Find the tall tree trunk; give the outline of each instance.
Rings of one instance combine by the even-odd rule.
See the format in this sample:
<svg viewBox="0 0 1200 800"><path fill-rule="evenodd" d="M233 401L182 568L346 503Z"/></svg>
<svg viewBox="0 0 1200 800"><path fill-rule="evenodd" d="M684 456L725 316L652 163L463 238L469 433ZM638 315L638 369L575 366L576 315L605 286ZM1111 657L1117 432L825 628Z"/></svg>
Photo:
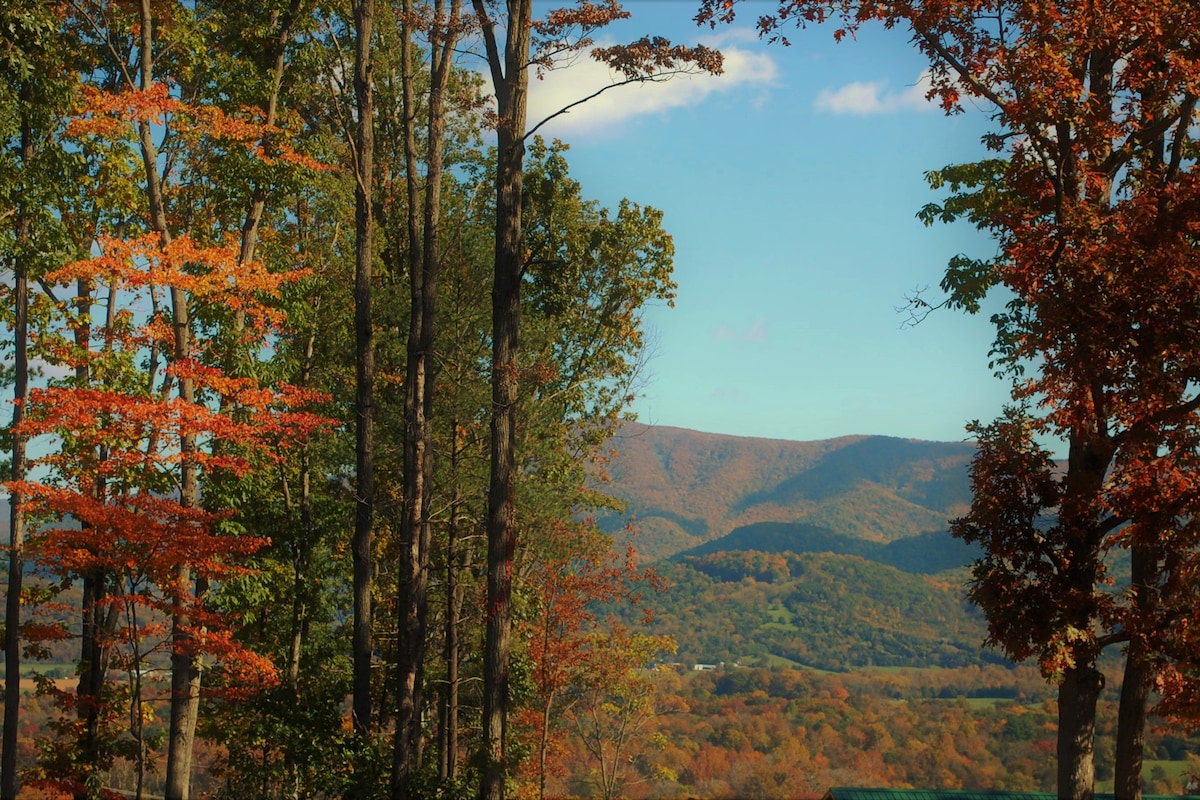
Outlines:
<svg viewBox="0 0 1200 800"><path fill-rule="evenodd" d="M470 549L461 547L460 520L462 501L459 483L458 421L452 418L450 422L450 482L452 489L447 529L445 594L446 604L444 651L446 678L440 713L440 751L439 780L444 785L456 779L458 763L458 732L460 623L465 587L462 577L470 567Z"/></svg>
<svg viewBox="0 0 1200 800"><path fill-rule="evenodd" d="M301 444L299 473L300 491L300 534L295 545L293 560L293 614L288 665L288 675L289 687L298 703L301 699L299 680L303 645L308 629L309 568L311 563L312 547L318 536L313 509L311 485L311 451L308 441ZM310 387L316 335L314 326L305 343L298 385L306 389Z"/></svg>
<svg viewBox="0 0 1200 800"><path fill-rule="evenodd" d="M494 273L492 313L493 341L492 366L491 463L488 500L487 539L487 595L484 670L482 779L479 800L503 800L507 768L505 747L509 689L509 657L511 642L511 591L512 563L517 541L515 510L516 411L518 382L518 336L520 313L523 166L532 8L532 0L509 0L504 21L505 41L503 56L498 47L495 24L486 0L473 0L484 38L498 109Z"/></svg>
<svg viewBox="0 0 1200 800"><path fill-rule="evenodd" d="M401 523L399 622L399 653L397 671L397 720L393 766L393 798L407 799L411 773L419 750L423 668L426 632L428 568L431 528L429 515L433 472L434 352L436 301L440 264L439 235L446 92L459 20L460 0L453 0L448 15L444 0L436 2L429 25L430 69L424 191L422 196L417 178L417 111L413 88L415 67L412 49L412 27L416 20L411 1L405 0L401 31L403 80L404 144L408 191L408 229L411 314L407 350L404 470L404 511Z"/></svg>
<svg viewBox="0 0 1200 800"><path fill-rule="evenodd" d="M1115 760L1114 800L1142 800L1142 770L1144 754L1146 713L1150 690L1150 673L1141 654L1142 648L1131 642L1125 665L1119 705Z"/></svg>
<svg viewBox="0 0 1200 800"><path fill-rule="evenodd" d="M168 746L164 793L166 800L187 800L190 790L191 765L199 703L201 665L190 630L191 589L193 582L191 565L184 563L177 567L171 626L171 694L169 700ZM169 246L172 237L167 220L153 129L148 121L140 120L138 125L151 227L159 235L161 247ZM197 442L195 434L187 433L180 436L180 506L193 509L199 505L198 473L196 464ZM170 293L173 322L173 358L177 363L191 358L191 325L187 294L182 289L172 286ZM140 0L140 88L147 91L154 83L154 34L150 0ZM194 384L191 378L178 378L178 395L185 404L195 404ZM195 580L196 602L200 601L204 588L202 580Z"/></svg>
<svg viewBox="0 0 1200 800"><path fill-rule="evenodd" d="M84 576L83 589L79 676L77 691L77 713L81 726L77 742L78 756L82 780L75 793L77 800L86 800L90 795L88 777L99 777L100 747L100 718L107 667L106 648L104 641L104 607L106 592L106 576L102 569Z"/></svg>
<svg viewBox="0 0 1200 800"><path fill-rule="evenodd" d="M1058 760L1057 786L1059 800L1092 800L1094 791L1094 748L1096 707L1098 696L1104 685L1104 676L1089 664L1067 670L1059 687L1058 706L1059 727L1057 748Z"/></svg>
<svg viewBox="0 0 1200 800"><path fill-rule="evenodd" d="M374 0L357 0L353 6L356 41L354 87L358 114L355 147L356 162L355 321L356 347L356 511L352 545L354 617L353 624L353 724L355 732L365 744L371 728L372 600L374 494L374 344L372 309L372 240L374 233L374 218L372 205L374 144L374 111L371 50Z"/></svg>
<svg viewBox="0 0 1200 800"><path fill-rule="evenodd" d="M400 535L397 624L396 709L397 713L393 752L391 794L398 800L407 799L419 714L418 666L424 653L424 632L418 609L427 583L422 569L421 530L425 515L425 451L426 447L424 398L429 365L425 355L425 265L422 254L420 185L416 139L417 115L413 86L416 69L412 44L413 28L418 22L410 0L404 0L400 22L403 141L406 181L407 268L410 287L410 321L406 349L403 478L403 506Z"/></svg>
<svg viewBox="0 0 1200 800"><path fill-rule="evenodd" d="M1095 619L1095 595L1099 574L1100 546L1104 521L1097 517L1095 500L1102 492L1106 473L1114 452L1105 409L1097 405L1089 422L1072 431L1069 440L1067 472L1064 481L1065 491L1059 510L1059 523L1071 533L1070 557L1063 569L1067 596L1061 599L1070 610L1069 623L1079 630L1089 630ZM1075 665L1066 670L1059 687L1058 707L1059 723L1057 746L1057 789L1060 800L1092 800L1094 789L1094 760L1096 703L1106 679L1095 667L1096 642L1084 640L1070 644Z"/></svg>
<svg viewBox="0 0 1200 800"><path fill-rule="evenodd" d="M73 795L82 800L88 796L87 785L91 776L98 773L100 731L99 721L106 670L105 647L103 643L103 607L107 579L103 569L96 569L83 575L79 672L76 713L80 726L77 742L80 784ZM79 321L74 331L75 346L81 354L89 351L92 331L90 323L93 296L92 287L88 281L79 279L77 285L75 305ZM84 360L75 367L75 378L78 386L87 386L90 379L90 365ZM89 490L94 498L103 499L103 482L98 480ZM102 449L95 456L103 461L104 453Z"/></svg>
<svg viewBox="0 0 1200 800"><path fill-rule="evenodd" d="M3 743L0 747L0 799L15 800L17 791L16 752L20 708L21 624L21 596L23 585L25 520L21 492L10 492L10 539L5 621L5 675ZM22 203L18 208L15 230L13 269L15 314L14 329L14 384L12 425L17 427L25 418L25 402L28 396L28 262L25 250L29 245L31 222L28 211ZM20 87L21 115L21 143L20 156L23 176L28 174L34 154L30 115L31 92L27 82ZM11 481L19 482L25 479L27 436L22 433L13 433L12 441ZM19 197L26 198L24 191Z"/></svg>
<svg viewBox="0 0 1200 800"><path fill-rule="evenodd" d="M1135 633L1127 645L1126 658L1119 702L1115 757L1114 800L1142 800L1142 769L1144 756L1146 715L1150 692L1151 672L1146 660L1145 642ZM1136 542L1131 546L1131 592L1135 615L1143 617L1151 612L1147 609L1152 591L1151 583L1156 579L1158 559L1153 549L1142 543Z"/></svg>

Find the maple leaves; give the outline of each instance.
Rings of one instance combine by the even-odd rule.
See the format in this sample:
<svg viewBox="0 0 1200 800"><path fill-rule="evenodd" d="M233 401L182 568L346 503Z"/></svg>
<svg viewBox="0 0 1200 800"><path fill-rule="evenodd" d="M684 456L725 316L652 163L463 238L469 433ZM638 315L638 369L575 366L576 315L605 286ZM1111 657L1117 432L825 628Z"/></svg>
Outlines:
<svg viewBox="0 0 1200 800"><path fill-rule="evenodd" d="M46 295L55 297L54 287L76 287L76 297L42 318L33 351L53 370L51 377L29 394L15 432L42 446L31 466L38 478L9 483L7 489L44 523L29 542L40 568L66 584L83 579L84 651L78 692L59 694L61 708L80 719L62 728L74 738L63 746L81 751L79 758L46 761L49 779L88 781L112 758L116 703L141 703L141 677L124 700L109 681L108 667L121 665L137 675L146 659L176 658L182 646L192 658L205 653L225 676L225 692L246 694L274 684L275 666L233 638L229 620L207 606L199 586L244 575L248 558L267 543L264 538L242 534L232 509L222 507L215 492L201 504L188 497L188 472L228 480L281 460L283 450L302 444L331 423L307 409L325 399L314 391L264 383L249 375L228 375L220 368L230 347L246 353L268 346L283 318L278 303L282 287L305 276L303 271L276 274L215 232L169 237L162 231L130 232L128 222L115 226L120 235L96 234L89 257L67 262L41 276ZM145 91L85 92L89 107L67 127L68 135L99 142L116 142L133 135L130 126L171 116L176 121L186 116L183 107L159 84ZM206 126L205 136L251 143L269 137L263 126L238 123L217 110L196 115ZM189 327L188 304L211 320L199 330L207 336L180 336L179 326ZM25 627L25 637L57 635L53 627ZM102 148L87 151L103 161L113 151ZM161 300L185 298L167 309Z"/></svg>

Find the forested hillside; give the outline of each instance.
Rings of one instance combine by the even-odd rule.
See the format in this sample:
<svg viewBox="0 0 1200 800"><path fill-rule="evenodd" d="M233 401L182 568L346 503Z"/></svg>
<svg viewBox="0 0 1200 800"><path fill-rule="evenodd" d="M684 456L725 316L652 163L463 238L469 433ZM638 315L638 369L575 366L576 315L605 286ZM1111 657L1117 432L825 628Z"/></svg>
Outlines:
<svg viewBox="0 0 1200 800"><path fill-rule="evenodd" d="M774 553L829 553L860 556L868 560L895 567L906 572L930 574L965 566L979 556L980 550L954 537L947 531L936 531L895 540L885 543L839 535L828 529L803 523L758 523L737 528L727 535L677 554L672 560L727 551L752 550Z"/></svg>
<svg viewBox="0 0 1200 800"><path fill-rule="evenodd" d="M670 586L656 598L652 630L671 635L679 642L678 656L686 663L717 662L778 666L802 666L835 671L875 666L904 667L953 667L1007 662L1001 655L982 649L985 627L981 613L968 605L963 594L964 569L932 576L912 574L853 555L772 553L749 550L682 557L677 563L661 564L658 571Z"/></svg>
<svg viewBox="0 0 1200 800"><path fill-rule="evenodd" d="M948 530L948 520L966 511L970 498L966 467L974 450L969 443L920 442L880 436L844 438L812 442L793 442L724 436L658 426L627 424L609 443L616 457L609 466L615 496L624 501L637 529L636 547L650 558L666 557L727 535L739 527L765 522L799 524L825 529L834 535L878 542Z"/></svg>

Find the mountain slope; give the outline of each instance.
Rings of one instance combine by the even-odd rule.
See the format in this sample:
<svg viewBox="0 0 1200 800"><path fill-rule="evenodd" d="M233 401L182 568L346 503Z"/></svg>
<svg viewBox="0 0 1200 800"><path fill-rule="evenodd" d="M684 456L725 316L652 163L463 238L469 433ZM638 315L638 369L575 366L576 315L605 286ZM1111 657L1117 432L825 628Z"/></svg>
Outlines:
<svg viewBox="0 0 1200 800"><path fill-rule="evenodd" d="M855 556L909 573L930 575L968 565L981 554L979 548L956 539L946 531L934 531L883 543L840 535L826 528L802 523L758 523L737 528L729 534L675 555L672 560L686 562L689 557L711 555L716 553L754 551L771 554L824 553Z"/></svg>
<svg viewBox="0 0 1200 800"><path fill-rule="evenodd" d="M948 519L964 513L970 500L966 468L973 453L973 444L926 442L878 436L855 436L812 442L799 442L717 435L674 428L628 424L609 443L617 456L609 466L609 490L626 503L639 531L636 546L650 558L668 557L726 535L740 527L764 522L802 523L830 530L834 535L885 543L944 529Z"/></svg>
<svg viewBox="0 0 1200 800"><path fill-rule="evenodd" d="M965 601L962 584L965 570L936 576L912 574L856 556L827 553L789 553L721 552L658 564L658 573L670 583L667 591L649 600L656 613L650 629L677 638L680 661L804 666L837 671L867 666L910 667L954 667L1004 662L1002 656L980 647L986 633L982 615Z"/></svg>

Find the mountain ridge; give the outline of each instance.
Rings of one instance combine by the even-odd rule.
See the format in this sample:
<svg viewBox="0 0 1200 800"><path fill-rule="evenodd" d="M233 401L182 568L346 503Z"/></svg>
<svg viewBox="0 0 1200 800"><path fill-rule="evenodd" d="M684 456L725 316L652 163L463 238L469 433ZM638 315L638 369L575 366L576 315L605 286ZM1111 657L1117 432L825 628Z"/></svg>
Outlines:
<svg viewBox="0 0 1200 800"><path fill-rule="evenodd" d="M625 503L639 533L633 542L648 559L665 558L721 538L744 526L762 523L808 524L828 529L839 536L884 543L947 529L948 520L965 513L971 500L967 468L975 450L972 442L930 442L886 436L856 435L807 442L706 433L681 428L628 423L608 442L614 457L609 464L606 490Z"/></svg>

